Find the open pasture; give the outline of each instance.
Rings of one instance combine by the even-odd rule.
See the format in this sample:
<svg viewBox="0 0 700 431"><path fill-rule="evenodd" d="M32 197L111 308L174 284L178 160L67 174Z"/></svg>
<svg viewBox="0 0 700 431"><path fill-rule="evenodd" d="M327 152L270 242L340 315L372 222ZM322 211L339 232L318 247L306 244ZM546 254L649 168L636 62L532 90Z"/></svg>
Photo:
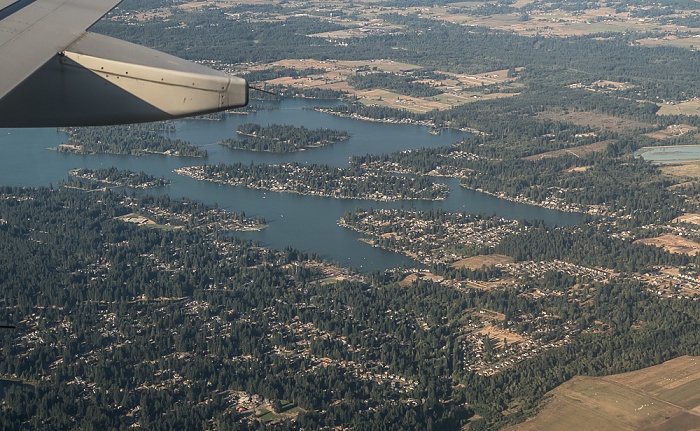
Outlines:
<svg viewBox="0 0 700 431"><path fill-rule="evenodd" d="M551 398L537 416L521 424L508 428L507 431L531 431L538 430L567 431L573 429L583 431L625 431L629 430L656 431L690 431L700 428L700 411L696 411L700 401L700 358L683 356L659 365L632 372L600 378L590 377L575 377L550 392Z"/></svg>

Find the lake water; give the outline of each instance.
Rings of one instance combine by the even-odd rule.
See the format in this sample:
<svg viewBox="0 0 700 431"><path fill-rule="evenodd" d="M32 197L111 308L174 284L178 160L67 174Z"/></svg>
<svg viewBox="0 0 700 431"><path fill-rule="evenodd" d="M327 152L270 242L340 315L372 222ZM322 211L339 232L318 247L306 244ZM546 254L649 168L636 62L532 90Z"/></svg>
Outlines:
<svg viewBox="0 0 700 431"><path fill-rule="evenodd" d="M280 163L284 162L321 163L337 166L347 166L349 156L371 153L386 153L417 148L446 146L469 135L462 132L446 130L440 135L429 135L427 127L369 122L325 114L308 109L313 106L328 106L339 102L329 101L286 100L267 105L274 108L247 115L228 115L224 121L184 120L177 122L177 131L170 136L202 146L210 153L207 159L185 158L152 155L140 157L104 155L72 155L46 150L66 141L66 136L53 129L0 129L0 185L30 186L35 187L53 185L67 178L70 169L110 167L146 172L157 177L163 176L173 181L169 186L148 191L155 194L166 193L175 198L186 196L233 211L265 217L270 227L261 232L247 232L239 235L264 245L281 249L288 245L301 250L316 252L326 259L364 271L414 265L414 261L402 255L371 247L358 240L360 234L337 226L338 219L347 211L352 211L359 206L366 208L441 208L447 211L492 214L511 219L543 220L552 224L573 224L581 220L581 216L507 201L460 187L458 179L436 179L451 188L447 200L434 202L414 201L386 202L346 199L336 199L269 192L203 182L174 174L173 170L179 167L207 164L240 162L247 163ZM331 146L288 154L276 154L231 150L216 143L223 138L235 138L237 125L250 122L261 124L291 124L312 129L323 127L347 131L352 138Z"/></svg>
<svg viewBox="0 0 700 431"><path fill-rule="evenodd" d="M700 145L679 145L677 146L647 147L641 148L635 152L635 156L640 156L645 160L657 163L666 163L683 162L696 160L700 160Z"/></svg>

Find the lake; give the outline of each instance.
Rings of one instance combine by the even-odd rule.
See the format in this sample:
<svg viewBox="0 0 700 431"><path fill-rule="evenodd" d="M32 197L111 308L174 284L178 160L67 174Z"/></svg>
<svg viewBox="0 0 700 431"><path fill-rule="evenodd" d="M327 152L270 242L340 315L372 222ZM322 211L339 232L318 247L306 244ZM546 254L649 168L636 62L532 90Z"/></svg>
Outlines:
<svg viewBox="0 0 700 431"><path fill-rule="evenodd" d="M645 160L657 163L664 163L685 162L689 161L700 160L700 145L677 145L677 146L643 147L635 152L635 156L640 156Z"/></svg>
<svg viewBox="0 0 700 431"><path fill-rule="evenodd" d="M451 188L447 200L434 202L418 201L382 202L363 200L327 198L270 192L198 181L172 173L176 168L194 165L237 162L250 163L321 163L339 167L347 165L350 156L371 153L387 153L418 148L447 146L470 135L464 132L445 130L439 135L429 135L427 127L363 121L320 113L308 108L315 106L330 106L340 102L290 99L279 102L266 102L268 109L245 115L230 114L223 121L193 120L179 120L171 137L189 141L206 149L209 154L207 159L173 157L154 155L140 157L105 155L76 155L47 150L67 141L66 136L55 129L0 129L0 185L27 186L36 187L54 185L67 178L69 170L76 168L102 168L111 166L168 178L173 184L148 191L154 194L169 194L172 198L188 197L233 211L265 217L270 227L260 232L247 232L238 234L245 238L280 249L289 246L305 251L312 251L331 261L363 271L415 265L414 261L400 254L372 247L358 240L360 234L337 226L338 219L347 211L353 211L359 206L366 208L441 208L447 211L493 214L510 219L543 220L551 224L574 224L581 220L583 216L508 201L460 187L457 179L435 179ZM236 138L236 127L249 122L265 125L273 123L301 126L311 129L323 127L348 131L351 139L329 146L288 154L278 154L231 150L216 143L224 138Z"/></svg>

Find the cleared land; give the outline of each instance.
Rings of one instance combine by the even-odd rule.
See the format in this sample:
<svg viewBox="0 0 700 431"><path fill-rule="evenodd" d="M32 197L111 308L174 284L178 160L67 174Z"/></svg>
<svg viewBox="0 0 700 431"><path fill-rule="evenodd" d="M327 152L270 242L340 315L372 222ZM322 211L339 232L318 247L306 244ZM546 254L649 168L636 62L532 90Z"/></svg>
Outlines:
<svg viewBox="0 0 700 431"><path fill-rule="evenodd" d="M407 96L397 93L381 89L372 89L374 90L358 91L355 94L360 102L366 105L374 105L405 109L409 111L423 113L436 109L444 110L450 108L451 106L443 103Z"/></svg>
<svg viewBox="0 0 700 431"><path fill-rule="evenodd" d="M539 117L557 121L572 123L577 125L590 127L594 129L616 132L622 132L630 130L637 130L652 127L652 124L616 117L596 112L586 111L579 112L577 111L547 111L536 115Z"/></svg>
<svg viewBox="0 0 700 431"><path fill-rule="evenodd" d="M571 154L578 157L582 157L588 154L596 152L604 151L612 141L612 140L603 141L586 145L551 151L530 156L524 158L524 160L529 160L534 161L549 158L554 158L563 156L567 154Z"/></svg>
<svg viewBox="0 0 700 431"><path fill-rule="evenodd" d="M644 135L657 139L663 140L675 137L681 136L689 132L694 132L698 130L697 127L684 124L680 124L676 125L671 125L664 129L657 131L651 132Z"/></svg>
<svg viewBox="0 0 700 431"><path fill-rule="evenodd" d="M700 214L694 213L688 213L681 216L680 216L673 220L673 222L677 223L682 222L691 223L693 224L700 225Z"/></svg>
<svg viewBox="0 0 700 431"><path fill-rule="evenodd" d="M116 218L125 222L132 223L136 224L140 226L156 226L156 222L148 218L136 213L130 213Z"/></svg>
<svg viewBox="0 0 700 431"><path fill-rule="evenodd" d="M299 89L310 88L328 89L347 92L358 98L362 104L400 108L419 113L424 113L435 109L444 110L471 102L516 96L520 93L495 91L490 87L493 92L484 91L481 86L499 85L499 88L520 88L517 76L508 76L508 70L498 70L472 75L437 72L447 75L447 80L415 80L418 82L439 88L443 93L436 96L421 98L401 94L385 89L379 88L367 90L358 90L347 83L347 78L363 70L376 70L406 76L412 71L421 68L416 65L381 59L375 60L353 61L298 59L289 59L256 66L248 70L260 70L279 67L302 69L312 68L324 70L322 73L297 78L289 77L281 77L264 81L269 85L291 86ZM516 68L516 73L524 69Z"/></svg>
<svg viewBox="0 0 700 431"><path fill-rule="evenodd" d="M419 273L414 273L407 276L399 282L399 285L403 287L409 286L413 283L418 280L429 280L440 283L443 279L443 276L438 276L429 272L421 272Z"/></svg>
<svg viewBox="0 0 700 431"><path fill-rule="evenodd" d="M495 347L499 349L506 347L506 343L509 345L525 342L530 340L530 338L521 335L495 326L488 326L475 332L479 334L487 337L493 342Z"/></svg>
<svg viewBox="0 0 700 431"><path fill-rule="evenodd" d="M513 263L515 261L509 256L496 254L491 255L480 255L462 259L450 265L455 268L466 268L474 270L484 267L490 267L499 264Z"/></svg>
<svg viewBox="0 0 700 431"><path fill-rule="evenodd" d="M672 253L685 254L692 256L696 255L700 249L700 244L682 237L670 234L666 234L658 237L641 239L634 242L660 247L667 251Z"/></svg>
<svg viewBox="0 0 700 431"><path fill-rule="evenodd" d="M656 37L652 38L646 38L637 40L638 43L645 46L670 46L688 49L693 49L700 46L700 40L696 37L680 37L673 35L669 35L661 38Z"/></svg>
<svg viewBox="0 0 700 431"><path fill-rule="evenodd" d="M672 104L659 104L660 108L657 112L657 115L674 115L678 114L693 115L700 115L700 99L695 99Z"/></svg>
<svg viewBox="0 0 700 431"><path fill-rule="evenodd" d="M674 164L668 164L660 165L662 172L668 175L678 177L700 179L700 161L691 161L689 162L680 163Z"/></svg>
<svg viewBox="0 0 700 431"><path fill-rule="evenodd" d="M467 86L476 86L509 83L519 80L517 76L509 77L507 68L502 70L499 70L470 75L449 73L447 72L437 71L438 73L442 73L453 77L464 85ZM524 68L521 67L514 69L518 72L522 71Z"/></svg>
<svg viewBox="0 0 700 431"><path fill-rule="evenodd" d="M538 415L522 424L507 429L508 431L561 430L599 431L618 430L669 431L687 431L700 429L700 358L685 356L655 366L633 372L600 378L588 377L576 377L551 391L552 398Z"/></svg>

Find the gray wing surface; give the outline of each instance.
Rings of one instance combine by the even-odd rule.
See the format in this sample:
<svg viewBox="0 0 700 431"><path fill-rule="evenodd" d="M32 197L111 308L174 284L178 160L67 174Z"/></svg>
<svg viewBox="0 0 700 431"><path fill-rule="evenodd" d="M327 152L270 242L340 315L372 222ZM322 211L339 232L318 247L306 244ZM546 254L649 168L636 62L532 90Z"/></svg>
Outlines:
<svg viewBox="0 0 700 431"><path fill-rule="evenodd" d="M0 127L41 127L105 125L164 120L214 112L247 105L248 101L248 84L245 80L163 53L116 39L86 32L88 28L118 4L122 0L0 0L0 76Z"/></svg>
<svg viewBox="0 0 700 431"><path fill-rule="evenodd" d="M0 67L2 79L0 83L0 99L42 66L57 53L61 52L81 36L88 28L121 2L121 0L38 0L28 4L0 21L0 57L4 59ZM7 2L5 9L16 2Z"/></svg>

